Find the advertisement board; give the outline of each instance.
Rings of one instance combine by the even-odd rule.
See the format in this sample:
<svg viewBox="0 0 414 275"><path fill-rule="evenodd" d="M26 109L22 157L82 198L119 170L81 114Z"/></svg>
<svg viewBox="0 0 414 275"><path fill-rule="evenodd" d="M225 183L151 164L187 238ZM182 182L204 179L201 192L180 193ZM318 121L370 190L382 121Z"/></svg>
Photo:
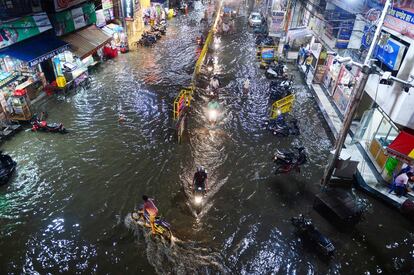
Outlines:
<svg viewBox="0 0 414 275"><path fill-rule="evenodd" d="M269 35L272 36L281 36L281 35L283 31L283 24L285 15L285 11L272 11L272 16L271 16L268 28L269 30Z"/></svg>
<svg viewBox="0 0 414 275"><path fill-rule="evenodd" d="M54 3L55 11L59 12L74 6L80 4L84 2L86 2L86 0L54 0Z"/></svg>
<svg viewBox="0 0 414 275"><path fill-rule="evenodd" d="M92 4L84 4L83 6L70 10L65 11L51 15L51 19L57 36L60 36L74 31L88 25L95 24L97 19L96 17L95 6Z"/></svg>
<svg viewBox="0 0 414 275"><path fill-rule="evenodd" d="M401 64L402 58L406 48L406 46L393 39L389 38L391 39L388 39L387 44L383 46L382 45L378 45L375 50L375 57L385 65L392 70L398 70Z"/></svg>
<svg viewBox="0 0 414 275"><path fill-rule="evenodd" d="M262 48L261 51L261 56L262 60L271 60L275 58L275 49L273 48Z"/></svg>
<svg viewBox="0 0 414 275"><path fill-rule="evenodd" d="M392 8L389 11L386 17L384 22L384 26L400 33L413 39L414 39L414 5L413 1L394 1ZM372 0L368 2L368 7L377 9L382 10L385 0Z"/></svg>
<svg viewBox="0 0 414 275"><path fill-rule="evenodd" d="M26 39L34 36L52 28L52 26L46 13L41 13L30 16L26 16L19 19L15 21L3 23L0 27L0 48L3 48Z"/></svg>
<svg viewBox="0 0 414 275"><path fill-rule="evenodd" d="M126 20L133 20L134 18L134 0L122 0L122 8L125 21Z"/></svg>

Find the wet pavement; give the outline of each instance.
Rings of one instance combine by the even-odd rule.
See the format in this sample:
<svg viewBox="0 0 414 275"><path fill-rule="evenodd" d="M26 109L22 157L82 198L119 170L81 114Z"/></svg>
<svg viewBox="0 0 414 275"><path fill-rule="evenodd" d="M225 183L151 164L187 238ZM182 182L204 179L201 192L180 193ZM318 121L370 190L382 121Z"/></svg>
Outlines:
<svg viewBox="0 0 414 275"><path fill-rule="evenodd" d="M237 18L237 34L216 38L213 56L217 62L215 69L224 88L220 96L221 113L219 122L214 126L209 124L205 112L208 100L198 92L191 112L188 137L181 146L168 140L173 99L180 87L189 85L197 51L195 40L201 27L197 23L204 12L200 10L170 21L167 35L152 48L143 48L107 62L92 74L92 87L67 97L52 99L43 106L49 113L49 121L62 121L70 131L67 135L23 132L1 146L18 162L17 172L8 185L0 188L0 273L113 273L117 274L154 273L198 273L287 274L377 274L412 274L414 263L413 226L394 210L363 194L357 194L367 206L366 218L351 232L341 232L312 209L313 195L319 191L318 185L331 145L324 123L310 92L305 89L301 76L295 67L290 67L296 82L296 100L293 113L298 119L301 135L297 137L277 138L260 127L268 112L268 83L255 60L254 36L248 30L245 17ZM176 240L171 246L130 225L125 219L144 193L154 197L163 216L171 223ZM295 235L288 219L300 213L311 216L317 227L332 240L338 250L330 262L318 256ZM274 176L271 158L274 149L300 145L306 146L309 157L300 174ZM196 215L189 187L196 165L203 165L208 169L211 190L200 214ZM242 82L250 77L251 91L247 98L241 97ZM126 115L126 122L120 125L117 120L120 114Z"/></svg>

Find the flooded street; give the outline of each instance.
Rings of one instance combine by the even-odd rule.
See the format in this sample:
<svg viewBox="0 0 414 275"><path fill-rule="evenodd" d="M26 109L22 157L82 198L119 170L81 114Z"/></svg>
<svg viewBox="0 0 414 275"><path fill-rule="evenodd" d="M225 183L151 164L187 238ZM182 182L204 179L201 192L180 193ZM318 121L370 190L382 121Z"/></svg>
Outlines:
<svg viewBox="0 0 414 275"><path fill-rule="evenodd" d="M151 274L155 273L204 274L212 273L251 274L414 274L414 227L396 211L361 193L356 194L368 205L365 219L351 232L341 232L312 209L313 195L319 191L319 184L331 145L324 121L310 92L304 86L302 76L292 64L290 72L295 75L296 99L293 114L299 121L301 135L294 137L275 137L260 126L268 114L269 82L255 60L254 36L248 28L245 15L237 18L237 31L234 35L217 36L213 45L216 64L214 71L219 77L223 90L220 95L221 112L217 126L210 125L206 117L207 98L196 92L189 121L189 133L181 146L169 140L173 101L180 88L189 86L197 55L196 37L201 33L202 7L186 15L169 20L167 35L152 48L142 48L106 62L91 75L92 87L69 96L50 99L42 108L48 111L50 121L61 121L70 132L65 135L23 131L2 145L2 150L11 155L18 164L16 173L9 184L0 188L0 273L68 273ZM176 242L171 246L149 236L149 231L132 229L124 219L141 200L143 193L154 198L162 215L171 224ZM337 250L334 258L329 261L321 258L295 235L289 219L301 213L311 216L318 228L332 240ZM304 146L308 153L308 163L302 167L301 172L275 176L272 155L277 148L288 148L293 146ZM203 165L208 171L210 189L201 213L197 216L193 208L189 188L197 165ZM247 77L251 83L250 95L242 97L242 84ZM120 125L117 120L122 113L127 121Z"/></svg>

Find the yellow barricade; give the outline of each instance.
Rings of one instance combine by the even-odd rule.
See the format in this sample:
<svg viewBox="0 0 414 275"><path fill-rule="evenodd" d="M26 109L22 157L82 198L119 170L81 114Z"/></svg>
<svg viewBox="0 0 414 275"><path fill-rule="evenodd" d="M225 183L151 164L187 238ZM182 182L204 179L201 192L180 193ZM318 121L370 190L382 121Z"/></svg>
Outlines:
<svg viewBox="0 0 414 275"><path fill-rule="evenodd" d="M271 113L271 118L273 119L277 118L280 114L291 112L295 98L294 94L292 94L290 95L285 97L277 101L276 101L272 104Z"/></svg>
<svg viewBox="0 0 414 275"><path fill-rule="evenodd" d="M182 107L183 104L188 107L190 107L194 88L193 86L192 86L185 89L182 89L177 97L175 98L173 106L173 116L174 120L177 120L180 116L180 112L183 106Z"/></svg>

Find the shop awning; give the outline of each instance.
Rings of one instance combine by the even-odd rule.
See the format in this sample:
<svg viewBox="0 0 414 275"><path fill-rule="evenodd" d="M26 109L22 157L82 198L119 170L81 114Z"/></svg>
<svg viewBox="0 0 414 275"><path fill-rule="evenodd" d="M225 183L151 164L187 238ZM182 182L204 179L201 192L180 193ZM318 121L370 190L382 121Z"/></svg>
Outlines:
<svg viewBox="0 0 414 275"><path fill-rule="evenodd" d="M53 57L58 54L63 52L68 49L68 45L66 42L59 40L56 36L49 33L43 33L34 37L12 45L7 48L0 50L0 55L7 55L11 57L15 58L28 63L30 66L34 66L40 63Z"/></svg>
<svg viewBox="0 0 414 275"><path fill-rule="evenodd" d="M82 59L92 54L111 40L112 38L106 34L98 28L93 25L86 28L76 32L61 37L61 39L68 43L69 43L71 49L75 55Z"/></svg>
<svg viewBox="0 0 414 275"><path fill-rule="evenodd" d="M401 131L400 133L394 140L387 148L387 152L391 155L392 155L404 161L409 162L413 161L414 159L414 134L409 133L405 131Z"/></svg>

